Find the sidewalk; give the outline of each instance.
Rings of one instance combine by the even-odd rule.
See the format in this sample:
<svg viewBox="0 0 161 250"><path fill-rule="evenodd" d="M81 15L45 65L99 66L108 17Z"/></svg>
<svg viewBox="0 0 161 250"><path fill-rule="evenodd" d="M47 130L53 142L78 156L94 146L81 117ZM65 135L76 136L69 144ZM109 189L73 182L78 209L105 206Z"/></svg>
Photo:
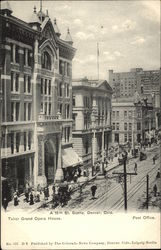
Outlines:
<svg viewBox="0 0 161 250"><path fill-rule="evenodd" d="M18 206L14 206L13 200L10 202L9 202L7 210L10 211L14 211L20 210L32 212L35 211L42 206L44 205L42 204L46 204L52 201L52 185L50 185L49 188L49 196L48 200L45 200L44 198L44 194L41 194L40 201L40 202L35 203L32 205L30 205L24 201L25 197L24 194L19 197L19 199L20 201ZM92 172L90 169L89 176L85 178L81 176L82 177L78 178L77 184L75 184L75 186L72 191L72 193L77 192L79 189L79 185L85 185L96 178L101 173L98 173L93 176L92 177ZM118 158L114 156L113 161L110 161L106 169L107 173L113 169L117 168L119 165ZM147 148L146 150L147 152L154 149L155 148L159 146L157 145L155 145L150 148ZM130 154L128 156L129 161L130 160L134 157Z"/></svg>

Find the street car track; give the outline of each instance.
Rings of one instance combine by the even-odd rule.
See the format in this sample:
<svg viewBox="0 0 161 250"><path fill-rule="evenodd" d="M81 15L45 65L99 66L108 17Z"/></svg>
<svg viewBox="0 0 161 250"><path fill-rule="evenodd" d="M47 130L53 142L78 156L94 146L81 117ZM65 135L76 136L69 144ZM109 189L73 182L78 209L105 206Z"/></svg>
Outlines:
<svg viewBox="0 0 161 250"><path fill-rule="evenodd" d="M145 185L146 181L145 177L146 179L145 175L139 182L128 191L127 196L127 201L128 201L139 191L141 187ZM122 197L110 208L110 210L115 211L116 211L121 208L124 204L124 198ZM147 173L147 174L156 169L154 167L152 170ZM154 173L151 174L151 178L154 174L156 174L155 170Z"/></svg>
<svg viewBox="0 0 161 250"><path fill-rule="evenodd" d="M85 208L87 210L92 209L96 209L98 205L100 205L109 198L113 195L114 195L116 191L120 189L120 186L117 185L117 186L107 192L100 198L94 202L90 205ZM141 178L138 183L129 190L127 196L128 201L133 195L137 193L137 192L144 184L144 182L142 182L145 177L145 176ZM111 206L113 207L108 208L109 211L118 210L124 204L124 200L122 197L113 205ZM154 169L155 171L156 166L155 166L147 172L147 174L151 173ZM141 171L142 174L145 171ZM153 175L156 173L154 172L152 175ZM129 195L132 194L131 196ZM127 182L129 182L128 180Z"/></svg>

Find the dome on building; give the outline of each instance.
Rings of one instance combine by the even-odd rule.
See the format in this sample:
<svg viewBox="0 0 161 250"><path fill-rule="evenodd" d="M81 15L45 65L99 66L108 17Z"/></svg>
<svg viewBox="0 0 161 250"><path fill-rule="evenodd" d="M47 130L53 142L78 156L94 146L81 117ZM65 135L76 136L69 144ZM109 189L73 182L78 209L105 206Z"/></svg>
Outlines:
<svg viewBox="0 0 161 250"><path fill-rule="evenodd" d="M57 23L56 19L54 19L54 23L53 24L54 30L57 36L60 37L61 34L57 25Z"/></svg>
<svg viewBox="0 0 161 250"><path fill-rule="evenodd" d="M5 14L6 12L7 15L11 15L13 11L12 10L8 1L1 1L1 12Z"/></svg>
<svg viewBox="0 0 161 250"><path fill-rule="evenodd" d="M73 41L68 27L66 38L65 41L71 45L73 44Z"/></svg>

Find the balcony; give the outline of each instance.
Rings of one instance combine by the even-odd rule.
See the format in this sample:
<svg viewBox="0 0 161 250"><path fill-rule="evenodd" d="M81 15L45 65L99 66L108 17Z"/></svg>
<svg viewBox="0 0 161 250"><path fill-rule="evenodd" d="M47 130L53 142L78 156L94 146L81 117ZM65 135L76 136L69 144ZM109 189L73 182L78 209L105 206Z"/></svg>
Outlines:
<svg viewBox="0 0 161 250"><path fill-rule="evenodd" d="M38 121L51 121L61 119L61 114L54 115L50 115L40 114L38 116Z"/></svg>

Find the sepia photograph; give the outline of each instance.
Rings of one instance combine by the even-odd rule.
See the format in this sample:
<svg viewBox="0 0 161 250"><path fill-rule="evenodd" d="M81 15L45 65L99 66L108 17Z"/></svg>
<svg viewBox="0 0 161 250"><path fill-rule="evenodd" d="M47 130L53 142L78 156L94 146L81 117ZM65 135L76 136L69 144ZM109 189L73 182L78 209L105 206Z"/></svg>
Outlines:
<svg viewBox="0 0 161 250"><path fill-rule="evenodd" d="M161 180L161 111L160 22L160 12L161 4L159 0L136 0L76 1L42 0L23 1L3 0L0 3L0 156L1 182L1 229L2 249L125 249L156 249L161 247L160 242Z"/></svg>

